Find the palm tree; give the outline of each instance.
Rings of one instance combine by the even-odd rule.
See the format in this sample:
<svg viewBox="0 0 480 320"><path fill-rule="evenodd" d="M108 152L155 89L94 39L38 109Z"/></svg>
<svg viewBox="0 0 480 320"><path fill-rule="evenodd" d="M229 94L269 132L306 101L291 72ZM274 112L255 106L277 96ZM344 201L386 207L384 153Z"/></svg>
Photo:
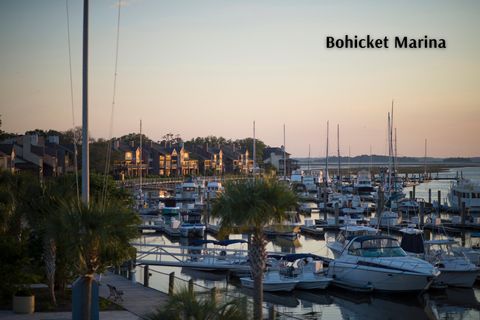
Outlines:
<svg viewBox="0 0 480 320"><path fill-rule="evenodd" d="M138 236L139 217L133 211L121 203L111 201L103 202L94 201L88 207L78 202L73 202L64 205L63 224L63 239L76 259L76 272L84 277L85 282L84 299L85 305L83 309L85 319L89 319L91 312L91 293L94 274L103 272L107 267L120 264L135 257L135 250L128 242Z"/></svg>
<svg viewBox="0 0 480 320"><path fill-rule="evenodd" d="M158 309L154 312L143 317L148 320L182 320L186 319L205 320L247 320L246 308L242 308L241 306L246 306L246 299L235 299L219 304L213 298L198 298L194 292L184 288L178 292L175 292L169 299L166 305Z"/></svg>
<svg viewBox="0 0 480 320"><path fill-rule="evenodd" d="M252 234L252 238L249 244L249 258L252 277L254 281L254 319L262 319L263 285L262 281L263 277L263 273L266 266L266 242L263 230L267 226L276 222L280 222L289 216L287 210L297 206L297 197L287 186L273 179L262 179L258 180L247 180L231 182L227 184L224 191L216 200L213 206L212 212L212 216L220 218L221 229L220 230L221 234L228 234L233 228L237 227Z"/></svg>

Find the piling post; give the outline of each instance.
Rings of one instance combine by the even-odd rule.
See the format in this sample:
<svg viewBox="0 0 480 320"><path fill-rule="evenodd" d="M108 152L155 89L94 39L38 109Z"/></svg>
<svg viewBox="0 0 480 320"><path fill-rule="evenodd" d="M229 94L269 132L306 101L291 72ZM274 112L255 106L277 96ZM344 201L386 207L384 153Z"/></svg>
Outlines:
<svg viewBox="0 0 480 320"><path fill-rule="evenodd" d="M188 290L189 294L193 294L193 285L194 287L193 279L190 279L188 282Z"/></svg>
<svg viewBox="0 0 480 320"><path fill-rule="evenodd" d="M216 304L218 302L218 298L217 289L216 287L213 287L210 292L212 301L215 301Z"/></svg>
<svg viewBox="0 0 480 320"><path fill-rule="evenodd" d="M174 291L174 284L175 276L175 272L171 272L169 275L169 280L168 295L171 296L173 295Z"/></svg>
<svg viewBox="0 0 480 320"><path fill-rule="evenodd" d="M413 199L413 191L409 191L409 198L412 199Z"/></svg>
<svg viewBox="0 0 480 320"><path fill-rule="evenodd" d="M431 204L432 202L432 195L431 188L429 188L428 191L428 203Z"/></svg>
<svg viewBox="0 0 480 320"><path fill-rule="evenodd" d="M145 287L149 287L149 276L150 278L149 270L149 265L145 265L144 268L144 285Z"/></svg>
<svg viewBox="0 0 480 320"><path fill-rule="evenodd" d="M268 320L272 320L276 319L276 315L275 306L274 304L269 304L268 309Z"/></svg>
<svg viewBox="0 0 480 320"><path fill-rule="evenodd" d="M337 203L335 203L335 212L334 210L335 214L334 212L335 218L335 225L338 226L339 222L339 204Z"/></svg>
<svg viewBox="0 0 480 320"><path fill-rule="evenodd" d="M420 202L419 205L420 216L419 223L419 228L422 229L423 229L424 221L424 208L425 204L424 202Z"/></svg>
<svg viewBox="0 0 480 320"><path fill-rule="evenodd" d="M438 191L437 198L438 196L437 202L438 200L437 214L441 213L440 212L441 204L441 190L438 190Z"/></svg>
<svg viewBox="0 0 480 320"><path fill-rule="evenodd" d="M413 200L416 196L416 185L413 185L412 195L414 196L412 198Z"/></svg>
<svg viewBox="0 0 480 320"><path fill-rule="evenodd" d="M465 225L465 202L461 202L460 210L461 214L461 224L464 225Z"/></svg>

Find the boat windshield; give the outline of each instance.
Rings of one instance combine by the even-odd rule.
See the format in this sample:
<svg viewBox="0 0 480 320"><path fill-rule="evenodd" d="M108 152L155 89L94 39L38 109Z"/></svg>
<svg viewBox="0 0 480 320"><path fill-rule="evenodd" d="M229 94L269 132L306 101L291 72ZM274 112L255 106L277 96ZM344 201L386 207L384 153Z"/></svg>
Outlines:
<svg viewBox="0 0 480 320"><path fill-rule="evenodd" d="M399 245L398 241L394 239L386 238L376 238L362 241L355 241L349 248L349 254L352 255L366 257L401 257L407 255L403 249Z"/></svg>

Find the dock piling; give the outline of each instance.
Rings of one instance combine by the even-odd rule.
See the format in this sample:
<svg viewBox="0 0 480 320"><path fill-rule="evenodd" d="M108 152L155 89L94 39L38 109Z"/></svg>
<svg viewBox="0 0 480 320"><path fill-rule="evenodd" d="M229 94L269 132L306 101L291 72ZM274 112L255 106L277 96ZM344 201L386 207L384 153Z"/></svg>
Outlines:
<svg viewBox="0 0 480 320"><path fill-rule="evenodd" d="M189 294L193 294L193 285L194 287L193 279L190 279L188 282L188 288Z"/></svg>
<svg viewBox="0 0 480 320"><path fill-rule="evenodd" d="M412 198L413 200L416 196L416 185L413 185L412 195L414 196Z"/></svg>
<svg viewBox="0 0 480 320"><path fill-rule="evenodd" d="M423 229L424 221L424 208L425 204L424 202L420 202L419 205L420 216L419 223L419 228L422 229Z"/></svg>
<svg viewBox="0 0 480 320"><path fill-rule="evenodd" d="M337 203L335 203L335 225L338 226L339 222L339 204Z"/></svg>
<svg viewBox="0 0 480 320"><path fill-rule="evenodd" d="M145 287L149 287L149 276L150 278L149 270L149 266L148 264L144 266L144 285Z"/></svg>
<svg viewBox="0 0 480 320"><path fill-rule="evenodd" d="M431 204L432 202L432 195L431 188L429 188L428 191L428 203Z"/></svg>
<svg viewBox="0 0 480 320"><path fill-rule="evenodd" d="M171 296L173 295L174 291L174 284L175 276L175 272L171 272L169 275L169 280L168 295Z"/></svg>
<svg viewBox="0 0 480 320"><path fill-rule="evenodd" d="M441 202L441 190L438 190L438 195L437 193L438 200L437 198L438 203L437 208L437 214L441 213L440 212Z"/></svg>

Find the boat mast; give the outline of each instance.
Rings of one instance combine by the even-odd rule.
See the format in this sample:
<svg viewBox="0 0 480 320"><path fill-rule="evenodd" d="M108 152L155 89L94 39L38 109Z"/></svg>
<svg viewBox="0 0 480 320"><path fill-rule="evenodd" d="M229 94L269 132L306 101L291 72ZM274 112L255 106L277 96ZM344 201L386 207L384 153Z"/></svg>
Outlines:
<svg viewBox="0 0 480 320"><path fill-rule="evenodd" d="M256 160L256 143L255 126L255 121L253 121L253 153L252 157L253 161L253 168L252 172L255 176Z"/></svg>
<svg viewBox="0 0 480 320"><path fill-rule="evenodd" d="M424 161L424 179L426 179L427 173L426 161L427 157L427 139L425 139L425 146Z"/></svg>
<svg viewBox="0 0 480 320"><path fill-rule="evenodd" d="M142 121L140 118L140 146L139 157L139 161L137 161L138 166L139 170L139 179L140 188L139 190L141 195L142 191L142 170L143 172L142 163L143 158L142 156L143 146L142 127Z"/></svg>
<svg viewBox="0 0 480 320"><path fill-rule="evenodd" d="M284 181L286 181L286 146L285 129L285 125L284 123L283 128L283 161Z"/></svg>
<svg viewBox="0 0 480 320"><path fill-rule="evenodd" d="M388 135L388 153L389 151L388 158L388 178L387 176L388 181L389 195L391 195L391 191L392 165L392 159L391 155L392 151L391 144L391 126L390 111L388 114L388 131L387 129Z"/></svg>
<svg viewBox="0 0 480 320"><path fill-rule="evenodd" d="M90 197L89 192L89 146L88 121L88 22L89 2L88 0L84 0L83 30L83 57L82 80L82 200L85 205L88 206Z"/></svg>
<svg viewBox="0 0 480 320"><path fill-rule="evenodd" d="M328 186L328 165L329 147L329 122L327 119L327 134L326 149L325 172L325 181Z"/></svg>
<svg viewBox="0 0 480 320"><path fill-rule="evenodd" d="M338 167L338 177L340 183L341 181L341 166L340 153L339 136L339 124L337 124L337 149Z"/></svg>
<svg viewBox="0 0 480 320"><path fill-rule="evenodd" d="M308 159L307 166L309 172L310 170L310 162L311 150L311 146L309 143L308 155Z"/></svg>

